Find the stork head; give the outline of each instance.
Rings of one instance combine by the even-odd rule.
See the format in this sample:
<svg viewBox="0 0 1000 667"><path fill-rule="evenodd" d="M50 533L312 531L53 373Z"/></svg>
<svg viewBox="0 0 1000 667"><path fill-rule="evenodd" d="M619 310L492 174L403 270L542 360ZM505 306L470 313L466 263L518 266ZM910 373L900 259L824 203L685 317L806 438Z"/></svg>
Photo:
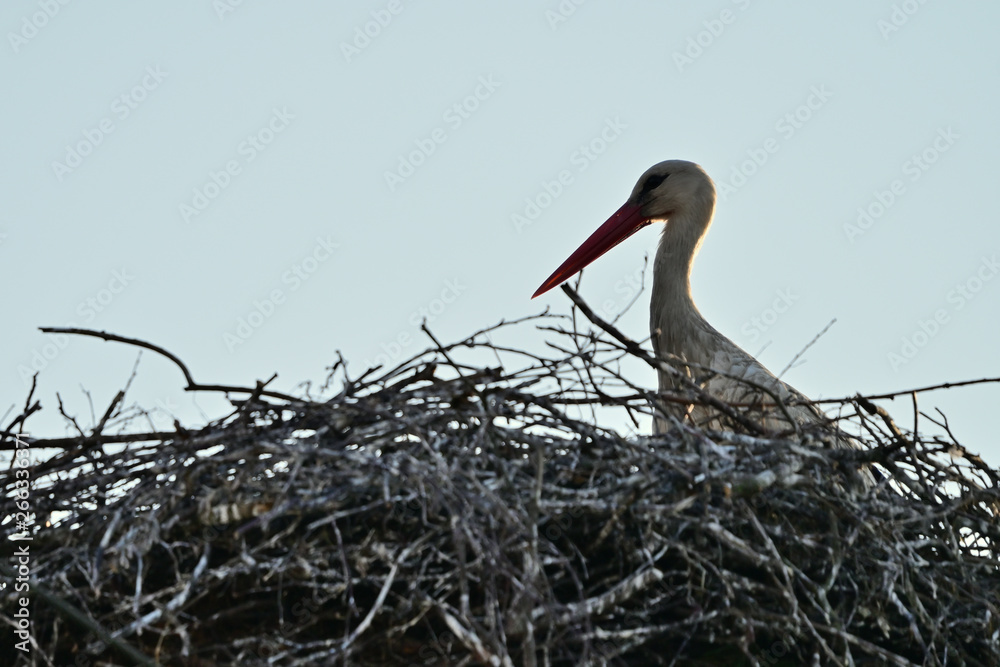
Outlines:
<svg viewBox="0 0 1000 667"><path fill-rule="evenodd" d="M645 226L653 222L666 222L681 213L694 213L685 216L685 220L700 221L701 229L694 230L699 238L708 226L715 200L715 189L711 179L698 164L681 160L669 160L654 165L641 176L627 201L600 227L539 287L532 298L537 297L560 284ZM695 210L706 210L702 216Z"/></svg>
<svg viewBox="0 0 1000 667"><path fill-rule="evenodd" d="M639 208L641 217L648 222L665 222L674 214L701 204L707 200L715 201L715 190L713 182L704 170L697 164L682 160L669 160L657 164L647 170L639 179L626 204Z"/></svg>

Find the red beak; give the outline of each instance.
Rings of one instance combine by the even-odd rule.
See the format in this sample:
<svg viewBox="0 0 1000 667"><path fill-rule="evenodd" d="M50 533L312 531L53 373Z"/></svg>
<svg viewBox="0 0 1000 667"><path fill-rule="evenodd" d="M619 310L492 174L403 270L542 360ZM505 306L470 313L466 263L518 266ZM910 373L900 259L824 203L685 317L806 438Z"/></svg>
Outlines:
<svg viewBox="0 0 1000 667"><path fill-rule="evenodd" d="M641 207L627 203L620 208L579 247L535 292L532 298L537 297L562 283L639 230L651 223L650 219L641 217Z"/></svg>

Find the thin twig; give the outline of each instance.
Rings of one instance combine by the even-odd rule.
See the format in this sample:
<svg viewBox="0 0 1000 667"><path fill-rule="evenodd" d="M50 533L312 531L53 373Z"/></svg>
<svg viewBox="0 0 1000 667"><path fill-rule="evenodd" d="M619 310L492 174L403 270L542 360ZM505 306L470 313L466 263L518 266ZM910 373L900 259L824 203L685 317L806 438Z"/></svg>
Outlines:
<svg viewBox="0 0 1000 667"><path fill-rule="evenodd" d="M801 349L776 376L779 380L783 376L785 372L792 368L796 361L812 346L825 334L836 321L835 317Z"/></svg>
<svg viewBox="0 0 1000 667"><path fill-rule="evenodd" d="M181 371L187 383L184 391L208 391L228 393L246 393L253 394L257 389L244 387L227 385L207 385L196 383L186 365L175 355L161 347L141 340L93 330L76 328L46 327L41 327L40 330L45 333L53 333L70 334L95 337L108 342L119 342L150 350L165 357L174 363ZM281 393L268 390L259 394L291 402L296 402L300 399Z"/></svg>

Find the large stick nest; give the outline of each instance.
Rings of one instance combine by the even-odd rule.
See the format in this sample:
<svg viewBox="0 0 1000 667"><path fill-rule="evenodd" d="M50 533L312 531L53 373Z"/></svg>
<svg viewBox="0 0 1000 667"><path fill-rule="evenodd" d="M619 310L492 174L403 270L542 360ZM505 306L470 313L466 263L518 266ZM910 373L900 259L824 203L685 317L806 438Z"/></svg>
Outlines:
<svg viewBox="0 0 1000 667"><path fill-rule="evenodd" d="M922 416L935 435L902 431L868 399L838 405L843 429L853 425L862 450L830 448L830 433L713 432L677 420L671 434L629 438L599 422L648 424L654 395L624 381L622 366L655 361L622 337L584 329L573 316L548 315L487 330L449 347L438 345L396 368L351 380L338 363L334 398L281 397L260 385L236 401L233 413L199 430L139 434L136 408L124 409L119 396L95 429L72 438L35 440L21 434L32 404L4 434L3 447L62 448L31 469L33 526L31 544L31 653L15 651L8 627L0 662L32 664L311 665L840 665L1000 665L998 475L953 439L942 417ZM498 342L512 327L541 326L550 342L546 357L508 348ZM15 516L20 492L8 474L0 516ZM14 628L17 593L7 585L1 618ZM877 485L865 484L858 466L876 469ZM705 401L695 389L673 400ZM733 405L751 424L760 415ZM20 528L9 521L1 526L7 538Z"/></svg>

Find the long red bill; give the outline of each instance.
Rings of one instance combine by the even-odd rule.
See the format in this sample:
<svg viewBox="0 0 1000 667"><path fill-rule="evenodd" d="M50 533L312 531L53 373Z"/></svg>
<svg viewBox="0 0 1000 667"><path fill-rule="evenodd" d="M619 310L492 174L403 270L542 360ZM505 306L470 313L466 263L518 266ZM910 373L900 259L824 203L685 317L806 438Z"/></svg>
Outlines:
<svg viewBox="0 0 1000 667"><path fill-rule="evenodd" d="M626 202L581 245L536 291L531 298L535 298L557 286L587 266L640 229L650 224L650 220L642 217L640 207Z"/></svg>

